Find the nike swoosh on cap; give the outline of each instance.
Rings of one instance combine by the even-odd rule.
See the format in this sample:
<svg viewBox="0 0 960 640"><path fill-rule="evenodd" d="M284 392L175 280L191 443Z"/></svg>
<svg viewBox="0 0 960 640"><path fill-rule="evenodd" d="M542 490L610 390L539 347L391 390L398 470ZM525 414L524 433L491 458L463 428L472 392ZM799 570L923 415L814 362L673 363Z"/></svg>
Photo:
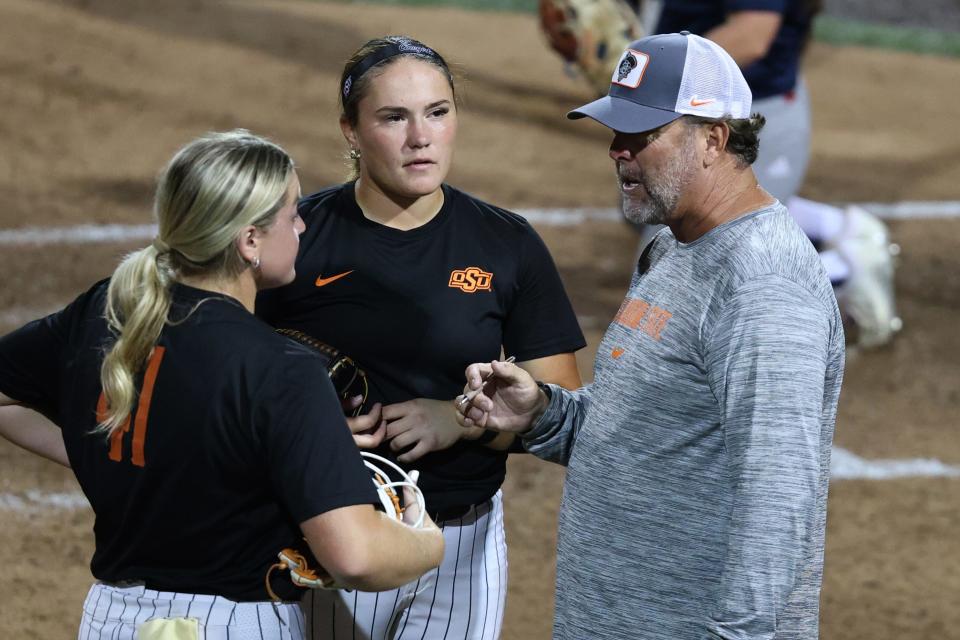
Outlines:
<svg viewBox="0 0 960 640"><path fill-rule="evenodd" d="M694 95L690 100L690 106L694 107L703 106L715 102L715 99L708 99L700 100Z"/></svg>
<svg viewBox="0 0 960 640"><path fill-rule="evenodd" d="M316 287L322 287L348 275L354 271L352 270L335 275L325 278L321 275L316 279L315 284Z"/></svg>

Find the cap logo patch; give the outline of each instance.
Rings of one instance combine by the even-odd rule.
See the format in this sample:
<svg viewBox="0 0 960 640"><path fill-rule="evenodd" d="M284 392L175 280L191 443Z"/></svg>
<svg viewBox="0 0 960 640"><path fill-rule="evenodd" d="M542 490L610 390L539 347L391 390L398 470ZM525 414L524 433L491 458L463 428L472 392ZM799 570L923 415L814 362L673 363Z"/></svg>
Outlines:
<svg viewBox="0 0 960 640"><path fill-rule="evenodd" d="M650 59L648 54L628 48L621 57L615 70L612 77L611 83L632 88L639 86Z"/></svg>

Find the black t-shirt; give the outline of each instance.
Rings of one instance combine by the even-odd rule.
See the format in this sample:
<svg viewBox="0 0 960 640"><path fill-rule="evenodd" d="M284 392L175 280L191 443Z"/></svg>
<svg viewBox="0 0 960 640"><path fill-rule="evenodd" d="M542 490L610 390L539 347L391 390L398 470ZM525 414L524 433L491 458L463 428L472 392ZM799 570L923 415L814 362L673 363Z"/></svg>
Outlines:
<svg viewBox="0 0 960 640"><path fill-rule="evenodd" d="M103 317L108 282L103 280L60 312L31 323L0 339L0 392L44 412L61 427L71 465L95 512L96 550L90 567L94 576L106 582L141 581L155 590L219 595L239 602L268 600L263 578L281 548L301 545L300 522L329 510L350 505L377 502L370 476L363 466L319 355L282 337L229 297L175 284L170 319L144 372L137 380L139 395L128 428L109 438L93 433L101 392L99 376L102 355L111 338ZM281 571L272 585L282 598L297 599L302 594Z"/></svg>
<svg viewBox="0 0 960 640"><path fill-rule="evenodd" d="M288 286L262 293L257 300L257 314L278 327L300 329L351 356L367 371L371 387L367 407L376 402L395 403L417 398L450 400L462 392L466 365L500 358L501 348L520 362L574 351L586 345L554 264L542 240L523 218L444 185L444 204L436 216L423 226L403 232L366 219L355 201L353 182L323 190L302 200L299 208L307 227L301 238L296 280ZM421 470L420 484L431 511L477 504L493 495L504 480L506 455L470 441L460 441L449 449L428 454L409 466Z"/></svg>

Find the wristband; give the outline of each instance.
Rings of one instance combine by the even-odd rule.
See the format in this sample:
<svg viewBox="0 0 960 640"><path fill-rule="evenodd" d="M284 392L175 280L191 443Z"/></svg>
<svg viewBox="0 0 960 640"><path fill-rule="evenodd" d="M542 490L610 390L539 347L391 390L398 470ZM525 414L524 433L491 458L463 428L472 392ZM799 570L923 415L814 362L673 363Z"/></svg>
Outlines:
<svg viewBox="0 0 960 640"><path fill-rule="evenodd" d="M545 395L549 403L552 399L552 391L548 384L540 381L536 381L536 383L540 389Z"/></svg>

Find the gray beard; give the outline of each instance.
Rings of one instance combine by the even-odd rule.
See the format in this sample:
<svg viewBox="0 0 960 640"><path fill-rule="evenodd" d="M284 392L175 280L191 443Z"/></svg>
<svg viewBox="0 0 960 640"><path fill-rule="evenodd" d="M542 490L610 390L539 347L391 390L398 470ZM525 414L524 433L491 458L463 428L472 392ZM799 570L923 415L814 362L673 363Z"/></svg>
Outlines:
<svg viewBox="0 0 960 640"><path fill-rule="evenodd" d="M630 223L655 225L667 224L675 210L682 194L693 178L693 168L691 164L693 153L693 141L692 136L686 139L682 147L658 175L645 174L639 179L646 197L631 197L621 191L621 209L624 216Z"/></svg>
<svg viewBox="0 0 960 640"><path fill-rule="evenodd" d="M624 216L630 223L655 225L666 224L679 198L679 192L666 189L666 185L660 185L653 191L647 191L647 198L643 200L637 200L625 194L621 194L621 209Z"/></svg>

